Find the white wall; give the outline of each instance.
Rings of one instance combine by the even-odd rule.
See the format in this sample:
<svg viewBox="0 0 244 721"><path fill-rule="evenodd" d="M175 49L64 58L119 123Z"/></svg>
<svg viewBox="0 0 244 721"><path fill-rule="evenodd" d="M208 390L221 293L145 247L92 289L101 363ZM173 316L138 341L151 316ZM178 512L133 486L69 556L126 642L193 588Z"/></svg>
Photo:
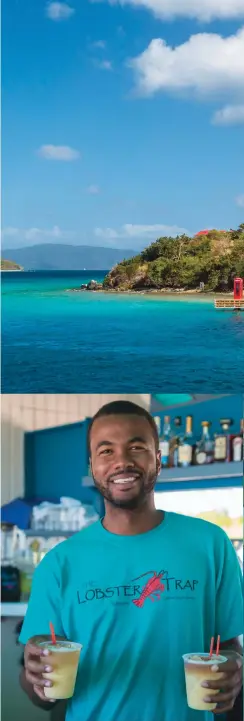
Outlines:
<svg viewBox="0 0 244 721"><path fill-rule="evenodd" d="M93 416L101 406L110 401L121 399L131 400L148 409L150 408L150 394L144 394L52 394L3 394L1 398L2 432L2 457L1 462L2 474L2 505L24 494L24 431L34 431L80 421Z"/></svg>
<svg viewBox="0 0 244 721"><path fill-rule="evenodd" d="M23 428L15 424L9 420L3 417L1 427L1 505L5 504L17 497L22 496L24 485L24 433Z"/></svg>

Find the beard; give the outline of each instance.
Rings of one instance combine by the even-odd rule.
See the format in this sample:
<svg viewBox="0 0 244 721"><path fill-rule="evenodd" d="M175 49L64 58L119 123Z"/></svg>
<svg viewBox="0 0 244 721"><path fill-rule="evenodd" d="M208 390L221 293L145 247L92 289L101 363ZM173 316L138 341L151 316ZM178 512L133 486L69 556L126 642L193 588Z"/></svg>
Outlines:
<svg viewBox="0 0 244 721"><path fill-rule="evenodd" d="M105 500L114 507L126 510L136 510L144 505L148 497L154 489L157 478L157 467L152 471L151 471L146 475L142 474L140 481L140 485L137 493L129 498L118 498L113 493L113 485L109 481L105 484L96 478L93 473L92 473L95 486Z"/></svg>

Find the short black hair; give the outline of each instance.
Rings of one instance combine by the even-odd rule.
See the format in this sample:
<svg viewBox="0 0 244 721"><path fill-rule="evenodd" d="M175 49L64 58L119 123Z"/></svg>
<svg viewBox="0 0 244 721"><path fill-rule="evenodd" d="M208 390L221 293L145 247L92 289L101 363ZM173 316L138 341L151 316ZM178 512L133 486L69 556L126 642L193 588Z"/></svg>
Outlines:
<svg viewBox="0 0 244 721"><path fill-rule="evenodd" d="M92 419L89 426L87 436L87 440L88 450L90 454L90 447L91 433L94 422L98 419L104 417L112 415L136 415L145 418L148 422L151 428L155 443L156 451L158 451L159 447L159 439L157 427L154 419L147 410L140 406L130 401L124 400L118 400L106 404L99 409Z"/></svg>

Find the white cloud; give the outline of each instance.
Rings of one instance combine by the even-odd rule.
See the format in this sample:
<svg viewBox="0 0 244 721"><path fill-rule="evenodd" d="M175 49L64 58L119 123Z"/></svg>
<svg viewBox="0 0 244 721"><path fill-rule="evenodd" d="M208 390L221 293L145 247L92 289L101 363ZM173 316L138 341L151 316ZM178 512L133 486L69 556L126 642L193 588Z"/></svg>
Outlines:
<svg viewBox="0 0 244 721"><path fill-rule="evenodd" d="M236 99L244 90L244 26L237 33L226 38L214 33L201 33L193 35L184 43L175 47L168 46L165 40L158 38L152 40L144 52L137 57L129 61L129 66L134 70L138 91L143 95L151 95L159 91L172 92L179 94L186 94L204 98L219 95L229 94Z"/></svg>
<svg viewBox="0 0 244 721"><path fill-rule="evenodd" d="M75 12L74 8L65 3L57 2L49 2L46 9L46 14L49 19L56 21L65 20L71 17Z"/></svg>
<svg viewBox="0 0 244 721"><path fill-rule="evenodd" d="M96 236L102 238L108 239L112 239L121 237L118 232L114 229L109 227L105 228L96 227L94 230L95 237Z"/></svg>
<svg viewBox="0 0 244 721"><path fill-rule="evenodd" d="M177 226L170 226L161 224L149 225L141 225L125 224L123 227L125 234L130 237L139 237L143 235L150 236L154 236L158 234L176 235L179 234L187 233L186 229L180 228Z"/></svg>
<svg viewBox="0 0 244 721"><path fill-rule="evenodd" d="M87 192L92 195L96 195L100 193L100 189L98 185L92 184L93 185L89 185L87 189Z"/></svg>
<svg viewBox="0 0 244 721"><path fill-rule="evenodd" d="M240 194L242 195L237 196L236 201L236 203L239 207L244 208L244 194Z"/></svg>
<svg viewBox="0 0 244 721"><path fill-rule="evenodd" d="M108 60L103 60L105 61L96 61L96 64L100 69L105 70L111 71L113 69L112 64L112 62Z"/></svg>
<svg viewBox="0 0 244 721"><path fill-rule="evenodd" d="M101 49L105 49L106 47L106 42L102 40L97 40L99 41L95 41L92 43L92 47L94 48Z"/></svg>
<svg viewBox="0 0 244 721"><path fill-rule="evenodd" d="M7 227L1 231L1 236L4 237L13 237L17 235L19 231L18 228L12 227Z"/></svg>
<svg viewBox="0 0 244 721"><path fill-rule="evenodd" d="M169 19L175 17L189 17L208 22L214 19L236 19L244 17L244 4L243 0L109 0L110 4L120 4L122 5L129 4L137 8L143 7L152 12L157 18L164 19Z"/></svg>
<svg viewBox="0 0 244 721"><path fill-rule="evenodd" d="M32 227L28 229L12 228L7 228L3 229L2 234L3 237L20 237L27 240L41 240L45 238L56 239L66 239L71 237L75 234L71 231L65 231L60 229L58 225L53 226L53 228L45 229L36 227Z"/></svg>
<svg viewBox="0 0 244 721"><path fill-rule="evenodd" d="M186 229L175 226L170 226L161 224L149 225L125 224L118 230L109 227L107 228L101 228L97 227L94 232L96 236L102 238L110 240L110 239L129 238L151 238L155 239L161 235L165 235L176 236L184 233L186 234L190 233Z"/></svg>
<svg viewBox="0 0 244 721"><path fill-rule="evenodd" d="M66 161L72 161L78 159L80 156L80 152L68 146L43 145L39 150L39 155L48 160Z"/></svg>
<svg viewBox="0 0 244 721"><path fill-rule="evenodd" d="M227 105L221 109L215 112L212 119L212 123L216 125L225 125L223 126L233 125L244 124L244 104L239 104L241 105L235 104L237 105Z"/></svg>
<svg viewBox="0 0 244 721"><path fill-rule="evenodd" d="M57 225L50 229L44 229L36 228L34 227L29 229L24 232L24 237L28 240L34 240L38 237L45 237L57 239L65 238L70 236L70 233L67 233L67 231L62 231Z"/></svg>

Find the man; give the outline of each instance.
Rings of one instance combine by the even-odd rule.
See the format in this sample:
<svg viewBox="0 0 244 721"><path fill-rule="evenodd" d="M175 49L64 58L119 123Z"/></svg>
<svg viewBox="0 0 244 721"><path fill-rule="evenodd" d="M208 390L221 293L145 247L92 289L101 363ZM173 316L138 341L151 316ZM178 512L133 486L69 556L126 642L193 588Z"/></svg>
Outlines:
<svg viewBox="0 0 244 721"><path fill-rule="evenodd" d="M238 636L243 633L242 596L242 579L235 551L225 533L218 527L202 520L155 510L154 487L161 468L158 435L154 420L145 410L132 403L119 401L104 406L92 420L88 438L93 481L105 500L105 517L49 552L37 569L34 578L32 592L20 639L25 645L25 671L20 682L33 702L48 709L52 706L45 698L43 687L51 682L42 678L39 648L35 642L40 634L48 637L50 620L54 625L56 634L83 645L74 697L68 704L67 721L198 721L200 713L187 707L182 654L189 652L208 652L212 636L221 636L221 647L229 658L221 684L219 700L215 715L231 711L242 687L242 661ZM210 682L206 692L206 700L212 702L212 689L219 688L219 682ZM52 669L52 654L48 654L45 668ZM212 713L202 713L201 720L213 719Z"/></svg>

